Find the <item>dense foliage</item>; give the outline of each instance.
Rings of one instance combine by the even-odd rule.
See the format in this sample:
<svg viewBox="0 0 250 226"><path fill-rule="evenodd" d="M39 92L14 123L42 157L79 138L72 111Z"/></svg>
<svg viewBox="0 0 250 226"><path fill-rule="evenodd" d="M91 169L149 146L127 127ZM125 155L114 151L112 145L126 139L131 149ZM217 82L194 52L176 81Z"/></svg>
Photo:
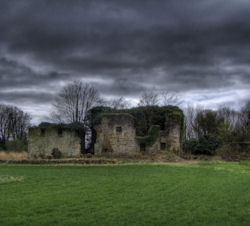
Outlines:
<svg viewBox="0 0 250 226"><path fill-rule="evenodd" d="M46 128L44 129L49 128L66 129L74 131L79 130L84 130L84 124L82 123L76 122L68 124L60 123L61 124L53 123L43 122L39 124L40 129L41 128Z"/></svg>
<svg viewBox="0 0 250 226"><path fill-rule="evenodd" d="M184 150L188 153L194 154L195 155L199 155L203 154L208 155L213 155L215 154L217 149L221 146L222 142L222 140L216 136L210 135L205 135L207 136L202 136L197 139L194 139L194 138L184 142L183 147Z"/></svg>

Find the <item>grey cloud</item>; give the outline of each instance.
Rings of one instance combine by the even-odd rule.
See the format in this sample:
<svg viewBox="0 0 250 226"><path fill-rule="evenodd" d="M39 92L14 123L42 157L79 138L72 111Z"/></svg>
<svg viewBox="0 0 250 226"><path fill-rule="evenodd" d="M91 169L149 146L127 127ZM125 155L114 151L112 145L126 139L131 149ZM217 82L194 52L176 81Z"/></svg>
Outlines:
<svg viewBox="0 0 250 226"><path fill-rule="evenodd" d="M30 104L32 105L49 103L54 99L54 95L52 93L35 91L31 91L13 92L4 92L0 91L0 103L2 100L2 102L14 104L18 103L20 105L25 105Z"/></svg>
<svg viewBox="0 0 250 226"><path fill-rule="evenodd" d="M55 84L76 79L96 79L111 80L110 84L96 84L100 91L107 95L113 95L136 96L145 86L164 87L172 91L188 92L193 90L208 89L212 91L219 88L241 89L240 84L250 84L249 66L250 52L250 19L250 2L246 0L190 0L128 1L108 0L102 1L34 0L12 1L2 0L0 4L0 71L1 89L9 90L15 87L27 89L35 87L39 90L58 90ZM34 62L41 67L39 73L32 68ZM27 60L27 64L21 63L24 56ZM34 95L31 99L39 100L39 96ZM50 68L46 71L43 66Z"/></svg>
<svg viewBox="0 0 250 226"><path fill-rule="evenodd" d="M34 71L29 67L12 60L2 57L4 58L0 58L0 73L1 85L1 89L22 88L30 88L38 86L38 90L40 88L51 88L50 84L59 80L65 80L68 76L68 74L64 73L60 73L53 71L50 72L45 74L41 73L38 73Z"/></svg>

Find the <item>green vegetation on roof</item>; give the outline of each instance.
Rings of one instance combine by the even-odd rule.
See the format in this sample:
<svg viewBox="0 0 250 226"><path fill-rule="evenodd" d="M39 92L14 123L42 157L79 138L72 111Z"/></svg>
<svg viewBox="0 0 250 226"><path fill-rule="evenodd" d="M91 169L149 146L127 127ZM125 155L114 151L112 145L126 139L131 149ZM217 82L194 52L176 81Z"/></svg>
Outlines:
<svg viewBox="0 0 250 226"><path fill-rule="evenodd" d="M82 130L84 128L84 124L82 123L69 123L71 124L59 123L60 124L45 122L41 122L43 123L40 123L38 127L41 128L45 128L43 129L50 128L54 128L59 129L57 128L72 130Z"/></svg>
<svg viewBox="0 0 250 226"><path fill-rule="evenodd" d="M134 118L131 114L127 113L119 112L103 112L105 113L100 113L96 116L94 120L94 124L96 125L101 123L101 119L104 117L114 117L118 116L125 117L130 117L131 119L135 119Z"/></svg>
<svg viewBox="0 0 250 226"><path fill-rule="evenodd" d="M102 117L109 114L113 114L122 113L122 114L127 113L133 116L135 124L136 131L136 135L140 137L147 136L148 133L151 126L156 125L160 126L160 130L168 130L174 124L179 124L181 128L181 134L183 134L184 128L184 115L182 110L178 107L169 105L170 106L162 106L164 107L156 106L149 106L137 107L129 109L118 110L107 107L96 107L90 110L90 115L93 126L100 123Z"/></svg>

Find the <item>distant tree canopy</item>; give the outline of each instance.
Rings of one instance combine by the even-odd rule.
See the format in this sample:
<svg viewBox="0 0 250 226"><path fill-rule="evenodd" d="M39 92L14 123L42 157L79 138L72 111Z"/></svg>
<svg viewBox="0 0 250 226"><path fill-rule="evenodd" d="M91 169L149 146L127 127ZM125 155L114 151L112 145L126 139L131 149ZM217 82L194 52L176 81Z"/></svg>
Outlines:
<svg viewBox="0 0 250 226"><path fill-rule="evenodd" d="M224 123L224 119L222 116L218 115L216 111L208 110L204 110L199 112L198 112L195 119L194 129L198 135L198 137L203 136L211 135L215 135L219 136L220 134L220 128L223 124Z"/></svg>
<svg viewBox="0 0 250 226"><path fill-rule="evenodd" d="M215 154L215 150L222 146L227 147L226 150L230 152L244 151L249 150L250 136L250 101L248 101L240 111L238 111L225 107L221 108L217 110L213 110L198 108L194 108L190 107L185 110L185 122L186 140L183 147L186 152L190 152L194 154Z"/></svg>

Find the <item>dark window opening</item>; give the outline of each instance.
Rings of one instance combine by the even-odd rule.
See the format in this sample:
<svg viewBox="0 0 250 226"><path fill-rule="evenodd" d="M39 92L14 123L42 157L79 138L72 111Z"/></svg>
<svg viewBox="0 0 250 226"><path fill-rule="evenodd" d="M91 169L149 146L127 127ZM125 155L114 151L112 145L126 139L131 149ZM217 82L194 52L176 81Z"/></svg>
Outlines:
<svg viewBox="0 0 250 226"><path fill-rule="evenodd" d="M60 138L63 134L63 132L62 128L58 128L58 136L60 136Z"/></svg>
<svg viewBox="0 0 250 226"><path fill-rule="evenodd" d="M41 136L45 136L45 128L41 128L40 133Z"/></svg>
<svg viewBox="0 0 250 226"><path fill-rule="evenodd" d="M80 131L79 130L76 130L74 131L75 137L80 137Z"/></svg>
<svg viewBox="0 0 250 226"><path fill-rule="evenodd" d="M141 152L145 152L146 151L146 147L145 143L141 143L140 146L140 150Z"/></svg>
<svg viewBox="0 0 250 226"><path fill-rule="evenodd" d="M121 133L122 131L122 127L116 127L116 132L117 132Z"/></svg>
<svg viewBox="0 0 250 226"><path fill-rule="evenodd" d="M160 149L163 150L167 149L166 148L166 143L161 143L160 145Z"/></svg>
<svg viewBox="0 0 250 226"><path fill-rule="evenodd" d="M108 149L106 148L104 148L103 152L106 153L108 152Z"/></svg>

